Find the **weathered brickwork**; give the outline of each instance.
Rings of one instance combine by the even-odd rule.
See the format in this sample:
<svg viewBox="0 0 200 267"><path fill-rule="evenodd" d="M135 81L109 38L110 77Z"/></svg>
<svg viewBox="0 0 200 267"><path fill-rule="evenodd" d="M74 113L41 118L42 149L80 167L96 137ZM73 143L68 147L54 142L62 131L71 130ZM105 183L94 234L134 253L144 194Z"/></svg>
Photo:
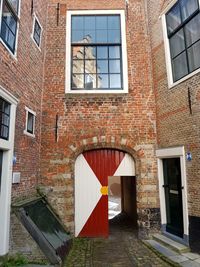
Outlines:
<svg viewBox="0 0 200 267"><path fill-rule="evenodd" d="M170 89L168 86L166 69L164 45L162 31L162 22L160 16L166 8L172 1L156 1L148 0L148 18L151 41L154 87L156 97L157 111L157 126L158 148L164 148L184 145L186 152L190 151L192 154L192 161L190 162L186 161L187 185L188 208L189 216L200 217L200 208L199 204L200 194L199 187L200 143L199 135L200 107L199 101L200 87L200 75L198 74ZM188 89L190 90L191 96L191 113L189 106ZM189 234L195 235L194 228ZM192 235L190 238L193 239Z"/></svg>
<svg viewBox="0 0 200 267"><path fill-rule="evenodd" d="M0 42L0 85L18 98L19 102L17 108L15 133L15 146L14 150L17 157L17 162L13 170L21 173L21 183L17 185L13 185L12 192L12 197L16 198L29 195L34 192L40 167L39 163L40 143L41 112L43 77L43 63L44 59L45 37L46 12L47 8L47 1L42 1L36 0L34 4L33 12L36 14L43 28L43 33L41 47L41 52L33 41L31 37L33 25L33 17L31 14L31 1L23 2L20 9L20 18L21 16L19 26L17 55L15 59L8 50ZM26 118L25 106L36 112L36 118L35 139L24 134Z"/></svg>
<svg viewBox="0 0 200 267"><path fill-rule="evenodd" d="M157 177L157 169L155 156L156 136L156 117L155 102L152 81L151 51L146 21L145 8L143 1L129 1L129 6L125 5L125 1L76 1L61 1L59 14L57 11L57 1L51 1L48 9L47 40L45 63L45 72L43 102L42 132L41 177L40 181L53 207L59 214L68 229L74 232L74 166L77 156L84 151L96 148L116 148L130 153L136 162L138 223L145 227L142 212L147 208L159 208ZM108 10L119 9L125 10L127 31L128 72L129 94L79 94L73 95L65 93L65 69L66 57L66 10L97 9L103 8ZM55 141L56 115L58 115L58 142Z"/></svg>
<svg viewBox="0 0 200 267"><path fill-rule="evenodd" d="M42 1L36 0L34 2L33 11L37 16L43 28L42 40L41 45L41 50L36 46L31 37L33 26L33 16L31 13L31 1L21 1L20 16L16 58L5 47L1 42L0 45L0 86L4 88L19 100L17 107L15 131L15 143L14 152L17 158L16 164L13 168L13 171L21 173L21 182L12 186L12 201L14 202L18 200L35 194L40 168L40 149L41 137L40 133L41 127L41 109L42 99L43 77L43 69L45 42L46 15L47 7L47 0ZM31 250L32 248L36 256L37 247L33 244L28 248L25 244L30 238L25 235L25 230L21 229L19 223L16 222L16 218L12 215L11 220L11 250L14 252L24 252L30 258ZM35 139L24 134L26 119L26 115L25 106L36 112ZM25 251L27 249L30 251Z"/></svg>

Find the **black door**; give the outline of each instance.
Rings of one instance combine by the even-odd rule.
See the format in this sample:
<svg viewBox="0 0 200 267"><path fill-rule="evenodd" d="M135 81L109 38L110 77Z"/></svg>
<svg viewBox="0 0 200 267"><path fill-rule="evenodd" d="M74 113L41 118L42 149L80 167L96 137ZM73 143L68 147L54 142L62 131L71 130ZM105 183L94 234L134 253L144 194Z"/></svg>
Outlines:
<svg viewBox="0 0 200 267"><path fill-rule="evenodd" d="M167 221L166 227L166 231L172 234L176 235L180 237L183 237L183 217L182 196L181 171L180 160L180 159L181 158L172 158L168 159L163 159L164 182L163 188L164 186L165 191L166 213Z"/></svg>

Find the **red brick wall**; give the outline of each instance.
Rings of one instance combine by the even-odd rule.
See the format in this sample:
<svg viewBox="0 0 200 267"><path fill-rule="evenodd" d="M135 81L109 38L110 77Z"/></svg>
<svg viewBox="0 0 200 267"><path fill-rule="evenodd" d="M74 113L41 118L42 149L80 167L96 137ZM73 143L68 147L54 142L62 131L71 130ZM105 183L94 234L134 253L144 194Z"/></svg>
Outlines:
<svg viewBox="0 0 200 267"><path fill-rule="evenodd" d="M152 0L148 0L148 11L149 25L151 40L152 52L153 70L154 86L156 98L157 110L157 123L158 145L161 148L184 145L186 150L191 152L193 158L191 162L186 161L187 175L188 195L189 215L196 216L200 216L200 211L199 198L200 200L199 183L200 149L199 129L200 125L200 106L199 102L200 88L200 74L195 75L191 78L170 89L168 88L167 78L164 45L162 31L162 22L160 16L167 6L172 1L160 1L156 2ZM188 88L190 88L191 98L192 114L190 114L188 95Z"/></svg>
<svg viewBox="0 0 200 267"><path fill-rule="evenodd" d="M42 92L43 80L43 67L45 43L46 13L47 9L47 1L34 0L34 10L43 28L41 52L37 47L31 38L33 23L33 18L31 14L31 1L21 1L20 18L18 41L17 57L15 60L1 42L0 45L0 85L6 89L16 97L18 98L19 102L17 107L16 122L15 147L14 150L17 157L17 163L13 170L16 171L21 172L21 183L17 185L13 185L12 194L13 199L29 195L35 192L36 184L40 168L40 147L41 109ZM25 123L26 117L25 106L26 106L36 112L36 127L35 131L36 137L34 138L24 135Z"/></svg>
<svg viewBox="0 0 200 267"><path fill-rule="evenodd" d="M127 39L129 94L111 94L107 95L81 94L73 95L65 94L65 65L66 43L66 10L93 9L125 9L125 1L95 1L91 0L85 1L62 1L59 18L59 26L56 22L57 16L57 1L51 1L48 11L47 36L47 42L45 64L45 74L43 102L42 135L41 182L44 186L50 202L68 227L73 231L74 223L74 165L76 158L82 151L95 148L110 147L122 149L132 154L136 161L137 179L137 192L138 208L144 211L143 226L147 215L146 208L155 208L159 206L156 174L157 170L154 150L156 143L156 120L155 103L152 80L150 49L147 27L146 28L145 8L142 1L129 1L126 24L127 28ZM59 117L58 124L58 142L55 142L56 113ZM149 226L147 221L145 226Z"/></svg>

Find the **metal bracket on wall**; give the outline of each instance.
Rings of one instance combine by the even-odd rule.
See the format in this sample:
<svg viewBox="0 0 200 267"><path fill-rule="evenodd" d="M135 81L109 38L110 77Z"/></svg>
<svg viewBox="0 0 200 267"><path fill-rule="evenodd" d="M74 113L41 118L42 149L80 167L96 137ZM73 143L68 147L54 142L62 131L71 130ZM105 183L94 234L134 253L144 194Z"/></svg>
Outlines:
<svg viewBox="0 0 200 267"><path fill-rule="evenodd" d="M192 115L193 111L192 113L192 106L191 93L189 86L188 89L188 102L190 114Z"/></svg>
<svg viewBox="0 0 200 267"><path fill-rule="evenodd" d="M60 3L57 3L57 9L56 7L57 13L57 26L59 26L59 22L60 10Z"/></svg>
<svg viewBox="0 0 200 267"><path fill-rule="evenodd" d="M58 120L59 118L57 113L56 115L56 119L55 132L55 142L59 141L58 140Z"/></svg>
<svg viewBox="0 0 200 267"><path fill-rule="evenodd" d="M34 0L32 0L31 3L31 15L33 15L34 5Z"/></svg>

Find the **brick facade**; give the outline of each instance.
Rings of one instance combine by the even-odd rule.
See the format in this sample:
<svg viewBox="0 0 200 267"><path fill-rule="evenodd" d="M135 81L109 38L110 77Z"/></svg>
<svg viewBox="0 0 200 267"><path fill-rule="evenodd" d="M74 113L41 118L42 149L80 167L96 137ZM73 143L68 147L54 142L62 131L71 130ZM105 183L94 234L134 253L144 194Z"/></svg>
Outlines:
<svg viewBox="0 0 200 267"><path fill-rule="evenodd" d="M4 88L18 99L18 102L16 114L14 155L16 155L17 161L13 168L13 172L20 172L21 176L21 180L19 184L12 184L12 202L14 203L19 200L36 194L36 188L39 175L40 167L41 122L42 91L43 87L43 66L45 51L45 41L46 19L47 1L42 1L36 0L34 2L33 11L31 8L31 1L21 1L19 29L18 36L16 58L1 42L0 45L0 86ZM24 236L22 240L22 232L25 230L19 231L21 226L14 215L11 215L11 222L12 229L11 238L11 244L12 251L24 251L28 248L24 246ZM35 133L35 138L29 136L24 134L26 119L26 113L25 106L37 113L36 114ZM41 50L39 50L31 37L33 26L33 14L36 14L43 28L43 33L42 37ZM37 248L34 243L32 247L36 253ZM32 242L29 236L27 239L29 244ZM37 258L41 258L40 252ZM19 243L19 238L23 242ZM26 255L30 254L30 250ZM30 14L32 10L34 13Z"/></svg>
<svg viewBox="0 0 200 267"><path fill-rule="evenodd" d="M129 152L136 161L137 183L137 196L138 218L140 226L150 227L143 215L145 208L159 208L156 172L155 148L156 142L155 102L152 84L151 61L148 32L146 26L145 9L141 1L131 1L126 10L124 1L80 1L62 1L60 8L59 25L56 24L56 12L57 4L52 0L48 10L47 43L45 65L45 77L43 101L41 169L41 183L45 186L48 193L48 198L52 205L57 211L67 227L74 233L74 166L77 156L85 150L100 148L116 148ZM129 80L129 94L103 94L99 95L91 94L65 94L65 64L66 42L66 10L101 9L102 5L106 9L121 9L126 11L127 40ZM55 135L56 115L58 115L58 142L55 141Z"/></svg>
<svg viewBox="0 0 200 267"><path fill-rule="evenodd" d="M180 146L184 146L186 152L192 152L192 161L186 161L187 185L188 210L189 214L189 236L190 241L194 239L196 240L195 235L199 237L199 232L200 212L199 205L200 193L198 189L199 187L199 154L200 143L199 134L200 107L199 103L200 83L200 74L197 74L190 78L171 88L168 87L166 66L165 59L165 53L162 30L162 22L160 17L167 7L172 1L159 1L157 2L149 0L148 3L148 16L151 44L152 54L154 87L156 99L157 115L157 130L158 148L164 148ZM191 111L190 108L188 90L190 91L191 97ZM195 240L196 251L199 246ZM196 225L195 229L191 229L191 225ZM193 249L192 242L189 243Z"/></svg>
<svg viewBox="0 0 200 267"><path fill-rule="evenodd" d="M156 148L164 148L180 146L184 146L186 151L191 151L193 159L186 162L187 182L187 193L190 228L190 245L195 251L200 251L200 246L194 235L200 236L196 229L200 224L200 207L198 203L200 196L198 189L199 165L199 123L200 75L198 74L170 89L168 87L161 19L159 18L171 1L138 1L131 0L127 3L123 0L102 1L94 0L83 1L77 0L62 1L48 0L43 1L35 0L33 10L37 16L43 28L41 50L38 49L31 38L33 19L31 12L31 1L22 2L20 16L17 58L13 57L0 42L0 85L15 96L19 101L17 108L15 134L15 145L14 150L17 161L12 170L21 173L21 183L12 186L12 202L35 195L37 186L45 194L48 200L67 228L74 234L74 181L75 177L74 168L76 159L82 152L93 149L110 148L122 150L130 154L134 159L136 167L137 201L138 223L142 236L160 228L160 203L158 189L157 163L155 153ZM128 64L128 78L129 90L128 94L75 94L65 93L66 65L66 49L67 43L66 28L67 10L99 10L103 8L107 10L124 10L126 15L126 33ZM25 106L36 112L36 118L35 139L24 134L26 115ZM13 251L19 250L26 254L19 242L19 229L24 229L13 214L11 220L12 229L11 246ZM35 249L38 259L43 259L40 253L27 235L27 244ZM189 106L188 89L191 95L191 110Z"/></svg>

